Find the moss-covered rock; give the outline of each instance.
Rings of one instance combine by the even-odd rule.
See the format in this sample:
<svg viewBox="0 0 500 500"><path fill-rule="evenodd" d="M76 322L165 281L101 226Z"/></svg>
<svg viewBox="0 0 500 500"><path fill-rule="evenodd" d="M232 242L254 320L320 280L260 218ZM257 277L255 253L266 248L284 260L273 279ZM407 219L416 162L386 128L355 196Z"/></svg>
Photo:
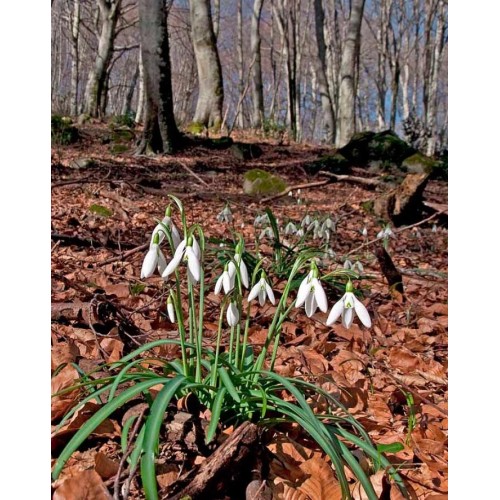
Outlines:
<svg viewBox="0 0 500 500"><path fill-rule="evenodd" d="M243 189L246 194L251 195L269 195L281 193L283 191L287 188L286 182L280 177L260 169L253 169L246 172L244 176L244 180Z"/></svg>
<svg viewBox="0 0 500 500"><path fill-rule="evenodd" d="M303 166L308 174L314 174L321 170L327 171L339 175L348 173L349 169L349 163L347 159L340 153L329 155L324 155L319 158L313 162Z"/></svg>
<svg viewBox="0 0 500 500"><path fill-rule="evenodd" d="M263 153L262 149L258 145L254 144L239 143L235 143L230 147L230 151L234 157L240 160L247 160L254 159L260 157Z"/></svg>
<svg viewBox="0 0 500 500"><path fill-rule="evenodd" d="M234 142L232 138L230 137L224 136L219 138L209 139L207 144L210 149L221 150L223 150L227 149L232 146Z"/></svg>
<svg viewBox="0 0 500 500"><path fill-rule="evenodd" d="M53 144L64 145L68 145L76 142L79 138L79 134L77 128L73 126L71 118L63 116L57 115L52 115L51 120L51 138Z"/></svg>
<svg viewBox="0 0 500 500"><path fill-rule="evenodd" d="M90 168L96 166L95 161L90 158L78 158L73 160L69 163L69 167L73 169L78 170Z"/></svg>
<svg viewBox="0 0 500 500"><path fill-rule="evenodd" d="M112 144L110 147L110 153L114 155L121 154L126 152L130 149L129 148L126 144L117 143L119 144Z"/></svg>
<svg viewBox="0 0 500 500"><path fill-rule="evenodd" d="M111 135L111 141L117 144L123 144L131 142L135 139L135 133L129 128L122 127L124 128L113 128Z"/></svg>
<svg viewBox="0 0 500 500"><path fill-rule="evenodd" d="M363 166L374 160L391 163L399 166L404 159L417 151L401 139L392 130L388 130L378 133L369 131L355 134L347 145L340 149L339 153L343 155L350 163Z"/></svg>
<svg viewBox="0 0 500 500"><path fill-rule="evenodd" d="M432 173L435 167L437 167L439 162L422 154L418 152L404 159L401 165L401 169L405 172L412 173Z"/></svg>

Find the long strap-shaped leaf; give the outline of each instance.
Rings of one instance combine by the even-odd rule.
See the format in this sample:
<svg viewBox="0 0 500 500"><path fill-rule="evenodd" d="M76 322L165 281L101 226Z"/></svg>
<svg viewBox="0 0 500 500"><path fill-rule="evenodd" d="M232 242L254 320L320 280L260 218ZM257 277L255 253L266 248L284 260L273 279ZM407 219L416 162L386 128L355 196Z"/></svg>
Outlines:
<svg viewBox="0 0 500 500"><path fill-rule="evenodd" d="M117 409L133 397L143 391L157 384L166 383L173 379L167 378L156 378L154 379L141 382L126 390L104 406L93 415L90 419L86 421L65 447L58 459L55 465L52 475L53 480L57 479L64 465L69 458L96 428Z"/></svg>
<svg viewBox="0 0 500 500"><path fill-rule="evenodd" d="M146 424L143 448L144 454L141 461L141 475L144 490L147 500L158 500L158 495L155 468L155 461L156 449L158 445L158 437L161 425L164 419L165 411L170 401L181 385L185 384L188 380L184 377L179 375L174 378L167 381L164 386L157 395L151 408L151 411Z"/></svg>

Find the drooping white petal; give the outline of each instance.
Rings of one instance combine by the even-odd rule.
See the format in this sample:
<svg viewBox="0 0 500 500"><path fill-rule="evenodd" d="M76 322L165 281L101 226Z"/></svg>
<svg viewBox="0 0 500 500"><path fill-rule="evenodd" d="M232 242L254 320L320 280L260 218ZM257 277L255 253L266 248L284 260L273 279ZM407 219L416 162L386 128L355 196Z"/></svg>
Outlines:
<svg viewBox="0 0 500 500"><path fill-rule="evenodd" d="M173 304L170 302L168 302L167 305L167 311L170 322L173 323L175 322L175 313Z"/></svg>
<svg viewBox="0 0 500 500"><path fill-rule="evenodd" d="M226 314L227 321L230 326L234 326L238 323L239 319L239 312L237 307L235 303L231 302L227 310L227 316Z"/></svg>
<svg viewBox="0 0 500 500"><path fill-rule="evenodd" d="M305 306L306 316L311 317L314 313L317 307L317 305L314 293L309 293L306 298L305 302Z"/></svg>
<svg viewBox="0 0 500 500"><path fill-rule="evenodd" d="M367 310L365 306L354 296L354 305L355 311L363 325L368 328L372 327L371 326L371 319Z"/></svg>
<svg viewBox="0 0 500 500"><path fill-rule="evenodd" d="M181 239L178 231L175 225L172 223L171 225L172 237L174 248L177 249L177 248L181 242Z"/></svg>
<svg viewBox="0 0 500 500"><path fill-rule="evenodd" d="M298 291L296 303L295 307L300 307L305 301L310 291L311 286L310 285L310 279L312 275L311 271L304 279L301 283Z"/></svg>
<svg viewBox="0 0 500 500"><path fill-rule="evenodd" d="M258 297L260 306L264 306L266 297L266 293L265 288L262 284L258 295Z"/></svg>
<svg viewBox="0 0 500 500"><path fill-rule="evenodd" d="M348 329L352 324L354 316L354 309L352 308L344 308L342 316L342 323L344 327Z"/></svg>
<svg viewBox="0 0 500 500"><path fill-rule="evenodd" d="M200 264L193 247L187 247L185 251L185 255L187 259L188 269L190 271L192 276L197 283L200 279Z"/></svg>
<svg viewBox="0 0 500 500"><path fill-rule="evenodd" d="M261 285L260 280L258 283L253 286L249 294L247 299L248 301L249 302L255 299L258 295L261 289Z"/></svg>
<svg viewBox="0 0 500 500"><path fill-rule="evenodd" d="M227 295L232 289L234 285L233 283L234 283L229 274L226 270L223 274L222 277L222 281L224 289L225 294Z"/></svg>
<svg viewBox="0 0 500 500"><path fill-rule="evenodd" d="M231 277L234 277L236 273L236 267L233 261L230 261L228 264L228 272Z"/></svg>
<svg viewBox="0 0 500 500"><path fill-rule="evenodd" d="M331 326L341 315L344 309L344 298L343 296L340 300L335 303L330 312L326 322L326 325Z"/></svg>
<svg viewBox="0 0 500 500"><path fill-rule="evenodd" d="M196 256L198 261L200 260L201 256L201 250L199 245L195 237L193 235L192 240L192 247L194 252Z"/></svg>
<svg viewBox="0 0 500 500"><path fill-rule="evenodd" d="M239 265L241 281L243 285L245 288L249 288L249 279L247 267L240 254L236 254L235 256L235 260L237 261Z"/></svg>
<svg viewBox="0 0 500 500"><path fill-rule="evenodd" d="M266 282L265 281L265 286L268 298L273 305L275 305L275 297L272 289L270 285Z"/></svg>
<svg viewBox="0 0 500 500"><path fill-rule="evenodd" d="M186 242L184 239L179 245L176 250L172 259L168 264L166 268L162 274L162 277L165 278L169 276L177 268L183 257L186 244Z"/></svg>
<svg viewBox="0 0 500 500"><path fill-rule="evenodd" d="M344 306L346 309L355 307L354 306L355 301L355 297L354 293L350 292L346 292L344 295Z"/></svg>
<svg viewBox="0 0 500 500"><path fill-rule="evenodd" d="M214 292L216 296L217 295L220 293L222 287L224 274L222 274L218 279L216 283Z"/></svg>
<svg viewBox="0 0 500 500"><path fill-rule="evenodd" d="M158 250L158 260L157 265L158 271L160 274L161 275L165 269L167 265L167 263L165 257L163 253L159 248Z"/></svg>
<svg viewBox="0 0 500 500"><path fill-rule="evenodd" d="M154 272L157 265L158 259L158 244L153 244L148 251L144 259L141 270L141 278L149 278Z"/></svg>
<svg viewBox="0 0 500 500"><path fill-rule="evenodd" d="M315 300L319 307L322 312L326 312L328 307L327 298L324 290L322 286L320 281L316 278L313 278L312 283L314 287L314 292Z"/></svg>

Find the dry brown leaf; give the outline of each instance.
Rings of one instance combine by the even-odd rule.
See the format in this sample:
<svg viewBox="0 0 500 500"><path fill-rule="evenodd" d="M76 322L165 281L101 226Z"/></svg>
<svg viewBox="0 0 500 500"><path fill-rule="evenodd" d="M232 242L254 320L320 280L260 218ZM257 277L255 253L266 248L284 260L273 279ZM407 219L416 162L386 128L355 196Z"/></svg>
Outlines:
<svg viewBox="0 0 500 500"><path fill-rule="evenodd" d="M284 490L284 500L338 500L342 499L341 487L336 478L330 465L323 459L315 457L302 463L299 467L305 475L306 479L296 484L285 483Z"/></svg>
<svg viewBox="0 0 500 500"><path fill-rule="evenodd" d="M108 358L106 360L109 364L117 361L121 359L123 352L124 344L120 340L112 338L106 338L101 341L100 345L103 350L108 354Z"/></svg>
<svg viewBox="0 0 500 500"><path fill-rule="evenodd" d="M106 480L116 475L119 469L119 463L107 457L104 453L98 452L95 457L95 469L98 474L105 480Z"/></svg>
<svg viewBox="0 0 500 500"><path fill-rule="evenodd" d="M110 500L112 497L98 473L94 470L88 470L80 473L65 480L55 491L53 496L53 500Z"/></svg>
<svg viewBox="0 0 500 500"><path fill-rule="evenodd" d="M51 407L51 411L52 421L59 419L71 408L78 399L79 390L77 389L70 392L59 395L52 398ZM78 381L79 375L76 369L70 365L66 365L51 381L51 390L52 394L56 393L72 386Z"/></svg>
<svg viewBox="0 0 500 500"><path fill-rule="evenodd" d="M389 361L392 366L400 370L406 374L414 373L416 370L421 368L421 362L420 358L407 349L403 347L396 347L391 349L389 356Z"/></svg>
<svg viewBox="0 0 500 500"><path fill-rule="evenodd" d="M78 348L73 340L70 339L66 342L58 343L52 347L51 354L51 366L52 372L59 366L65 363L70 363L75 362L80 353Z"/></svg>

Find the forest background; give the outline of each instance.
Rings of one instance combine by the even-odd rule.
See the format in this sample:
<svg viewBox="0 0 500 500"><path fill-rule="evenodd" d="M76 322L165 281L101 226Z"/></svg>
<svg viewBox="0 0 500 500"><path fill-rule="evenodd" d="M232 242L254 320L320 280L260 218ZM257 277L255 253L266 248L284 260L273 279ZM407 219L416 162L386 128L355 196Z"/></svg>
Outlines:
<svg viewBox="0 0 500 500"><path fill-rule="evenodd" d="M497 23L500 8L492 4L462 5L451 8L452 46L450 53L449 123L451 131L449 143L453 166L450 172L450 261L451 333L450 337L451 407L451 471L450 492L453 498L486 497L491 491L492 478L496 472L495 454L495 412L490 409L494 395L498 347L495 287L499 277L495 259L497 224L492 216L496 211L495 155L496 131L494 124L499 111L495 60ZM4 153L3 239L4 287L9 300L3 301L4 321L4 359L1 370L5 409L2 416L2 428L6 430L9 465L2 491L12 494L21 487L26 497L40 497L41 492L49 492L50 465L46 459L50 440L48 429L50 406L49 366L50 358L50 339L44 332L49 321L50 301L49 261L50 187L49 163L50 145L49 131L51 64L51 12L47 4L29 5L29 16L25 4L6 4L1 33L5 68L4 89L6 110L3 129ZM487 273L475 273L469 266L486 267ZM490 166L490 172L481 173L481 166Z"/></svg>

